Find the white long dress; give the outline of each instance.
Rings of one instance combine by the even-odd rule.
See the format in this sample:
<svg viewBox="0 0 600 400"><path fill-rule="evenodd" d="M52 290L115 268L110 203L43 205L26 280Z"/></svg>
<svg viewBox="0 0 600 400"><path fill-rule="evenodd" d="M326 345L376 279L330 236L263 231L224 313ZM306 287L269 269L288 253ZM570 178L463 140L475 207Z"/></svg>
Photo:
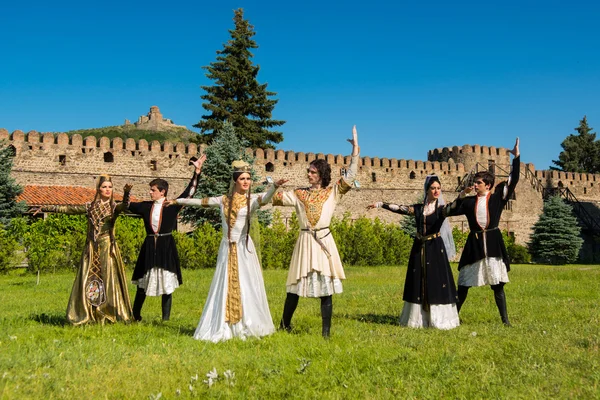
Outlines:
<svg viewBox="0 0 600 400"><path fill-rule="evenodd" d="M246 235L248 228L247 222L248 211L246 195L233 194L231 214L229 208L230 199L226 196L197 199L178 199L177 204L202 207L219 207L221 212L223 235L219 250L215 272L199 324L194 334L194 339L215 342L228 340L234 338L261 337L273 333L275 330L268 304L261 268L252 239ZM275 191L272 186L267 193L250 195L250 209L251 213L270 201Z"/></svg>

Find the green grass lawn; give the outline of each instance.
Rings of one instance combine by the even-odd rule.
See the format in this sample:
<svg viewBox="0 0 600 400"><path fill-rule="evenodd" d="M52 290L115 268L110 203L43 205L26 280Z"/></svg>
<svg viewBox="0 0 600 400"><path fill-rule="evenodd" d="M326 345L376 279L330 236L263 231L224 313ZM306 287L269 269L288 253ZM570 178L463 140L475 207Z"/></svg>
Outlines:
<svg viewBox="0 0 600 400"><path fill-rule="evenodd" d="M197 341L192 338L212 279L213 270L184 271L185 284L174 293L171 322L160 322L160 298L147 298L143 323L74 327L66 325L64 315L74 273L43 275L38 286L34 276L0 276L0 399L103 398L109 399L244 398L524 398L574 398L591 399L600 397L600 266L543 266L515 265L510 275L512 282L506 286L507 304L513 328L502 327L490 288L472 288L461 314L463 325L451 331L421 330L399 327L396 322L402 307L402 291L406 269L402 267L348 267L343 294L334 296L334 314L331 340L321 339L320 302L314 299L301 299L293 323L296 329L290 334L280 332L259 340L234 340L216 344ZM286 271L264 271L273 321L279 322L285 296ZM206 375L215 368L219 378L209 387ZM223 373L228 370L235 376L228 379Z"/></svg>

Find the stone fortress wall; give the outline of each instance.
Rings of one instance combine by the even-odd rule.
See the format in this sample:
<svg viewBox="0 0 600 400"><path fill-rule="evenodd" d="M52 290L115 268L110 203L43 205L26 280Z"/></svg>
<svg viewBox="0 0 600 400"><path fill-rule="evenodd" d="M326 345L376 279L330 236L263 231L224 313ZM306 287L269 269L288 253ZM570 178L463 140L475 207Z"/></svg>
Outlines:
<svg viewBox="0 0 600 400"><path fill-rule="evenodd" d="M133 194L139 198L148 199L148 181L158 177L168 180L170 184L169 197L174 197L186 187L194 168L188 164L190 158L197 155L201 148L194 144L164 142L127 139L85 137L74 135L15 131L11 133L0 128L0 140L6 140L15 152L12 174L20 185L46 185L94 187L98 174L112 174L117 192L126 183L134 183ZM475 169L494 168L500 182L510 168L510 156L507 149L475 145L431 150L427 153L427 161L383 158L363 156L360 161L358 179L360 187L345 196L336 211L338 218L348 211L354 219L362 215L390 222L399 221L402 216L383 210L366 210L367 205L376 201L412 204L422 200L425 175L436 173L440 177L446 201L452 201L458 194L457 189L467 173ZM521 178L516 190L516 199L510 201L502 217L501 228L513 233L518 243L524 244L528 242L532 226L537 220L543 205L542 195L535 187L536 181L547 187L568 187L578 199L592 205L596 212L600 201L600 175L568 173L535 169L534 165L521 163ZM285 186L289 189L306 185L306 169L309 162L318 158L326 159L332 165L332 181L337 180L349 166L350 156L308 153L267 149L248 150L255 158L255 168L260 177L285 178L291 180ZM453 217L452 223L464 230L468 229L465 217ZM292 209L280 208L284 217L291 215Z"/></svg>

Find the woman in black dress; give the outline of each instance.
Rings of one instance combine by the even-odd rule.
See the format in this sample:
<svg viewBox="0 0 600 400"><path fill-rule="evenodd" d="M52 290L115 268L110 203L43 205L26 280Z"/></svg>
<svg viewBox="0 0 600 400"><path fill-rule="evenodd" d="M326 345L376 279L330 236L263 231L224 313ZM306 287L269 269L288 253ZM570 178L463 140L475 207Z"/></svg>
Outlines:
<svg viewBox="0 0 600 400"><path fill-rule="evenodd" d="M459 319L456 305L457 299L456 288L449 262L455 256L455 248L450 227L446 218L455 203L445 205L441 191L441 185L439 179L436 175L428 175L424 186L425 192L423 204L417 204L409 206L378 202L370 205L366 208L383 208L404 215L414 215L415 219L417 232L410 255L404 289L403 299L405 303L400 318L400 325L417 328L428 327L440 329L451 329L459 326Z"/></svg>

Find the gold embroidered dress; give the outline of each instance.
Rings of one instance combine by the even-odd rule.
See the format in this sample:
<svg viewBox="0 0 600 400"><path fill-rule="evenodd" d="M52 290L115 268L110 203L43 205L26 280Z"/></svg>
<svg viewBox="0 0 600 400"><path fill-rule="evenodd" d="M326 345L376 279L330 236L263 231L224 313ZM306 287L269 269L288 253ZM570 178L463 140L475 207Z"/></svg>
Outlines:
<svg viewBox="0 0 600 400"><path fill-rule="evenodd" d="M87 214L88 223L86 243L82 253L81 262L72 289L67 308L67 321L74 325L96 322L100 323L122 321L131 321L132 311L123 264L119 248L114 238L114 233L116 218L126 208L125 201L117 205L97 200L92 203L81 206L57 206L43 207L43 211L71 214Z"/></svg>
<svg viewBox="0 0 600 400"><path fill-rule="evenodd" d="M273 206L282 206L295 207L300 229L299 235L293 252L286 284L287 292L296 294L303 297L321 297L343 292L342 281L345 277L343 266L334 240L329 227L336 206L344 194L351 190L357 168L359 156L353 156L347 176L330 187L318 189L302 188L291 191L277 193L273 199Z"/></svg>
<svg viewBox="0 0 600 400"><path fill-rule="evenodd" d="M177 199L177 204L182 205L202 207L220 207L223 237L220 245L215 272L199 324L194 334L194 339L218 342L234 338L259 337L271 334L275 330L269 308L261 268L254 245L250 236L246 242L248 207L246 195L234 193L232 200L227 196L214 197L201 199ZM267 193L259 194L251 194L250 199L250 214L271 201L275 189L272 185Z"/></svg>

